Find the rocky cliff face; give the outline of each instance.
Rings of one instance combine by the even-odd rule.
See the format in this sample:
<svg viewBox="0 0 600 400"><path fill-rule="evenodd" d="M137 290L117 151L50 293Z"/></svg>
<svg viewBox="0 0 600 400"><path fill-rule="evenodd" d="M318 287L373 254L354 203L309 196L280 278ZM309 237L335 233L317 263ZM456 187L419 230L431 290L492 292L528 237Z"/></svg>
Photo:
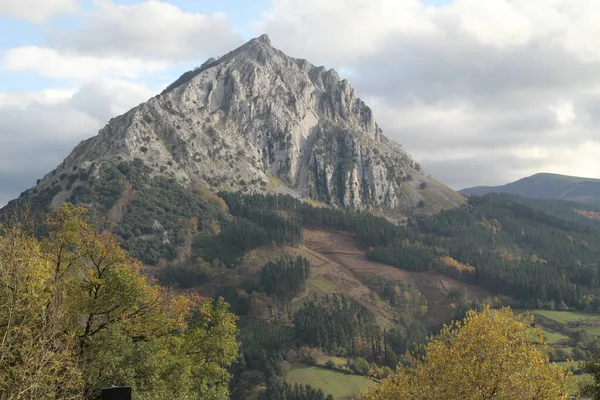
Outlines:
<svg viewBox="0 0 600 400"><path fill-rule="evenodd" d="M435 208L448 208L461 202L462 198L450 189L429 179L400 145L386 138L375 121L371 109L356 96L354 89L333 70L314 66L305 60L292 58L272 47L268 36L264 35L217 59L210 59L199 68L186 73L159 95L114 119L94 137L79 144L56 171L43 179L41 186L50 185L55 176L89 169L92 179L106 162L140 159L156 173L172 177L185 184L199 181L213 190L279 191L335 205L364 209L407 210L423 205ZM70 193L64 191L56 195L56 200L66 199Z"/></svg>

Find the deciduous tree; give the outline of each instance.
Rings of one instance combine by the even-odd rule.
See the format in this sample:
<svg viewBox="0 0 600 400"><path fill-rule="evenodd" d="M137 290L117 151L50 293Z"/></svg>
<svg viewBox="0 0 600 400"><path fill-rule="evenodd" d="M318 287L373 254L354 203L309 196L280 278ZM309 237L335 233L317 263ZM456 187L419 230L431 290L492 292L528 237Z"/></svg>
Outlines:
<svg viewBox="0 0 600 400"><path fill-rule="evenodd" d="M137 399L185 399L192 398L223 399L228 397L229 374L226 368L238 357L235 318L229 311L226 302L192 297L173 296L143 275L141 263L125 254L113 234L97 229L85 221L85 209L66 205L49 213L39 229L44 235L40 240L17 225L4 227L0 239L0 399L37 398L97 398L101 386L126 385L133 387Z"/></svg>
<svg viewBox="0 0 600 400"><path fill-rule="evenodd" d="M472 400L495 399L532 399L543 400L566 399L569 392L570 376L567 370L550 362L546 353L539 347L543 345L543 336L540 332L530 327L530 320L516 319L510 309L493 310L488 307L479 313L470 311L464 320L443 328L440 334L426 345L426 355L415 360L414 365L410 367L399 366L395 376L385 379L361 397L364 399L400 400L429 399L449 400L458 399Z"/></svg>

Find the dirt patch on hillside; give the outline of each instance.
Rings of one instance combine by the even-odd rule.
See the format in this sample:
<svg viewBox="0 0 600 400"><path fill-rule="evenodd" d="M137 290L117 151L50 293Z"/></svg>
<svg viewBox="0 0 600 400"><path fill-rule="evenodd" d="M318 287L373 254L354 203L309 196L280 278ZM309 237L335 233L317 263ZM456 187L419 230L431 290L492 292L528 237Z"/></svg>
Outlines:
<svg viewBox="0 0 600 400"><path fill-rule="evenodd" d="M122 189L123 191L121 196L115 203L108 212L107 215L108 220L115 223L119 223L123 221L124 216L127 205L134 199L134 194L132 185L128 182L124 182Z"/></svg>
<svg viewBox="0 0 600 400"><path fill-rule="evenodd" d="M451 315L450 304L446 297L451 289L466 289L468 300L480 300L491 297L490 293L476 286L470 285L451 278L446 277L434 272L421 273L402 270L386 265L373 262L366 259L364 252L356 246L352 237L344 232L328 232L316 230L304 229L305 247L336 266L340 273L350 277L354 281L361 282L361 286L370 291L363 283L375 277L381 277L406 284L417 288L427 299L429 306L429 310L425 316L427 322L435 324L447 321Z"/></svg>

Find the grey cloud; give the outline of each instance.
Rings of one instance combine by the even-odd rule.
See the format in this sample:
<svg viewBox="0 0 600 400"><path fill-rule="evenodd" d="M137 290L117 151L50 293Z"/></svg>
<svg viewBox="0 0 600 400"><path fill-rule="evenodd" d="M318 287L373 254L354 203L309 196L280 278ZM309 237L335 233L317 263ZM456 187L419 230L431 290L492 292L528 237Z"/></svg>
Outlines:
<svg viewBox="0 0 600 400"><path fill-rule="evenodd" d="M480 15L464 1L456 1L439 11L416 15L424 23L432 23L437 27L430 32L409 31L391 25L387 35L373 36L372 48L367 51L356 46L356 55L347 58L335 46L355 46L351 39L345 39L335 26L321 24L307 12L301 21L286 20L286 24L277 21L273 15L293 15L296 2L281 0L261 26L269 33L270 29L285 37L280 41L273 35L273 42L294 55L311 54L317 56L311 62L341 69L360 95L367 100L386 135L401 143L433 176L455 188L483 184L505 183L527 173L550 172L596 174L584 166L600 164L589 142L600 145L600 91L600 60L586 38L594 37L593 26L569 12L598 6L592 1L558 3L532 0L531 4L490 0L490 6L502 4L522 14L531 30L515 40L510 29L500 32L506 26L518 23L508 18L511 14L503 14L499 30L482 22L474 25L477 33L464 28L464 21L477 19ZM564 120L556 109L562 104L572 104L574 117ZM343 2L335 3L321 11L330 13L345 12ZM484 40L487 36L506 35L500 45ZM314 38L320 36L327 37L320 45L331 47L314 50ZM577 159L565 160L561 147L576 155ZM380 2L359 2L365 7L377 8ZM312 42L294 33L307 32ZM569 170L569 164L579 165L578 169Z"/></svg>
<svg viewBox="0 0 600 400"><path fill-rule="evenodd" d="M3 164L0 167L0 207L7 203L11 200L17 198L20 193L29 188L35 186L36 180L41 178L47 173L57 166L62 160L71 150L78 140L74 138L69 140L58 141L49 139L11 145L10 151L0 151L0 156L3 160ZM6 131L2 131L3 139Z"/></svg>
<svg viewBox="0 0 600 400"><path fill-rule="evenodd" d="M0 109L1 130L0 135L3 145L0 149L0 205L4 204L17 196L21 192L35 185L35 181L57 166L78 142L84 138L93 135L97 130L100 124L88 115L64 105L54 105L46 106L37 104L23 110L4 108Z"/></svg>
<svg viewBox="0 0 600 400"><path fill-rule="evenodd" d="M102 79L85 85L69 99L55 104L46 104L34 103L22 108L6 106L0 108L0 139L2 143L0 147L0 206L17 197L20 192L35 185L35 181L56 167L71 151L78 142L96 134L109 118L124 112L148 98L152 91L139 85L121 81Z"/></svg>
<svg viewBox="0 0 600 400"><path fill-rule="evenodd" d="M109 1L97 2L98 7L89 12L78 27L51 31L47 37L51 47L62 51L104 57L133 57L142 59L161 60L172 62L191 60L196 61L219 55L243 43L241 36L236 33L225 15L219 14L208 16L200 14L186 13L174 5L159 1L144 2L128 6L117 5Z"/></svg>
<svg viewBox="0 0 600 400"><path fill-rule="evenodd" d="M127 111L132 107L148 99L154 95L155 91L149 89L141 85L120 80L106 79L99 79L85 84L72 96L68 103L70 106L87 114L102 123L106 123L112 118Z"/></svg>
<svg viewBox="0 0 600 400"><path fill-rule="evenodd" d="M353 68L353 81L359 91L368 95L376 94L399 103L409 103L417 99L431 104L459 98L467 98L484 106L500 101L504 107L519 107L511 101L537 101L559 91L568 92L586 88L600 80L600 63L588 63L577 60L560 49L541 43L535 43L503 49L496 49L459 36L451 36L419 39L396 35L388 37L377 54L359 60Z"/></svg>
<svg viewBox="0 0 600 400"><path fill-rule="evenodd" d="M426 161L421 163L425 170L438 180L444 183L455 190L460 190L471 186L488 185L501 185L519 179L525 174L533 173L536 168L526 161L517 159L508 155L496 154L475 157L468 157L458 160L434 160Z"/></svg>

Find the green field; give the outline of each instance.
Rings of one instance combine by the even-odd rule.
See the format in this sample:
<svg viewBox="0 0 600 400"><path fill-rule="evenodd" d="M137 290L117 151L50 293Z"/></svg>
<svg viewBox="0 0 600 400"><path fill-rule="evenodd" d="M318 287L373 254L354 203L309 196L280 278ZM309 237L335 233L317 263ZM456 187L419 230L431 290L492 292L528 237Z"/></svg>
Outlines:
<svg viewBox="0 0 600 400"><path fill-rule="evenodd" d="M592 335L596 335L600 336L600 326L589 326L585 327L581 327L584 329L590 334Z"/></svg>
<svg viewBox="0 0 600 400"><path fill-rule="evenodd" d="M360 391L367 388L364 376L348 375L340 372L309 366L302 364L293 364L285 379L290 383L308 384L316 388L320 389L327 394L331 394L337 400L349 400L358 395Z"/></svg>
<svg viewBox="0 0 600 400"><path fill-rule="evenodd" d="M543 329L543 331L545 338L546 343L551 344L555 344L569 340L569 337L563 334L550 331Z"/></svg>
<svg viewBox="0 0 600 400"><path fill-rule="evenodd" d="M560 323L577 322L600 322L600 314L588 314L579 312L563 311L542 310L538 310L529 311L533 314L537 314L546 318L551 319L555 321Z"/></svg>
<svg viewBox="0 0 600 400"><path fill-rule="evenodd" d="M323 355L325 356L317 357L317 363L321 365L325 365L329 360L333 361L335 363L336 367L341 367L345 366L347 362L346 358L330 356Z"/></svg>

